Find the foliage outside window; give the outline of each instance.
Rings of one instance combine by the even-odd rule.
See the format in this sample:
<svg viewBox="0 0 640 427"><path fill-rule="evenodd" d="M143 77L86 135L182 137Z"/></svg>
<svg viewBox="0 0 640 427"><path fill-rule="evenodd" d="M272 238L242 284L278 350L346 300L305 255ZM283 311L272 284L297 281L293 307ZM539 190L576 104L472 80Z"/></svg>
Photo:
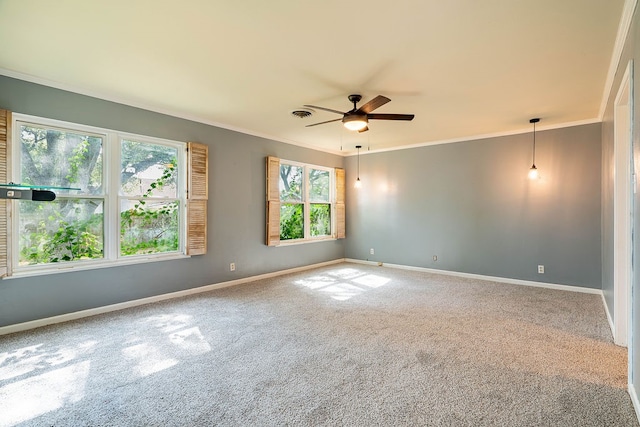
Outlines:
<svg viewBox="0 0 640 427"><path fill-rule="evenodd" d="M14 145L14 181L31 185L80 188L77 190L56 190L56 200L52 202L15 201L17 241L14 259L16 268L76 261L108 262L120 258L154 254L181 253L181 234L183 219L182 178L184 163L183 144L143 137L122 136L116 133L74 125L60 127L43 118L41 123L15 122Z"/></svg>
<svg viewBox="0 0 640 427"><path fill-rule="evenodd" d="M177 186L177 162L178 150L174 147L127 140L121 140L121 165L120 234L120 255L134 255L177 251L179 247L179 205Z"/></svg>
<svg viewBox="0 0 640 427"><path fill-rule="evenodd" d="M331 237L332 232L332 225L331 211L333 171L331 169L285 161L280 162L280 172L279 187L281 204L280 209L280 241Z"/></svg>

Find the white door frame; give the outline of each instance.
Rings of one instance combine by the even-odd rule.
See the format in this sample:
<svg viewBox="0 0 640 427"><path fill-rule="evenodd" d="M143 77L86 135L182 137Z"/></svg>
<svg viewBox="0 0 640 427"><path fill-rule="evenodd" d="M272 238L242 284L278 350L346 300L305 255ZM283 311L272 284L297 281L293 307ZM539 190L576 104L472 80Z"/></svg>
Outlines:
<svg viewBox="0 0 640 427"><path fill-rule="evenodd" d="M614 104L614 340L617 345L626 346L631 350L630 339L632 271L632 195L635 190L632 178L632 144L631 133L632 119L631 115L632 105L631 77L632 71L632 62L630 61L621 82Z"/></svg>

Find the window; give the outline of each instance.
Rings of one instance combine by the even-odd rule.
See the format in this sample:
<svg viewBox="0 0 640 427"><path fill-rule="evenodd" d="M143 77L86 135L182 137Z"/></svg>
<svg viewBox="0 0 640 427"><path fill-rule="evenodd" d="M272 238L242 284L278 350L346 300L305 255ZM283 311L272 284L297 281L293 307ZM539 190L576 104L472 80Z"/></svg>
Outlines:
<svg viewBox="0 0 640 427"><path fill-rule="evenodd" d="M309 207L310 219L309 224L310 228L309 233L310 237L325 236L331 235L331 179L329 170L322 170L313 168L309 168Z"/></svg>
<svg viewBox="0 0 640 427"><path fill-rule="evenodd" d="M300 242L345 237L335 232L345 227L339 222L344 220L344 215L340 215L344 207L344 203L336 200L345 198L336 188L344 188L336 185L344 177L343 170L282 160L272 157L267 157L267 245L274 246L282 242Z"/></svg>
<svg viewBox="0 0 640 427"><path fill-rule="evenodd" d="M121 142L120 158L121 162L120 175L120 255L125 256L166 252L175 252L179 250L180 230L180 209L181 201L178 195L178 147L162 145L124 139Z"/></svg>
<svg viewBox="0 0 640 427"><path fill-rule="evenodd" d="M280 241L290 240L331 237L331 169L315 166L298 164L281 160L279 170L280 176L279 180L280 208Z"/></svg>
<svg viewBox="0 0 640 427"><path fill-rule="evenodd" d="M280 240L302 239L305 235L304 230L304 225L305 205L303 195L303 180L304 168L299 166L280 164L280 199L281 203L280 212Z"/></svg>
<svg viewBox="0 0 640 427"><path fill-rule="evenodd" d="M13 200L14 216L13 235L20 237L13 240L12 262L14 271L51 268L63 262L69 265L96 264L163 256L177 256L185 254L186 206L186 144L25 116L14 117L13 133L13 182L50 187L72 187L72 190L55 189L56 199L52 202Z"/></svg>

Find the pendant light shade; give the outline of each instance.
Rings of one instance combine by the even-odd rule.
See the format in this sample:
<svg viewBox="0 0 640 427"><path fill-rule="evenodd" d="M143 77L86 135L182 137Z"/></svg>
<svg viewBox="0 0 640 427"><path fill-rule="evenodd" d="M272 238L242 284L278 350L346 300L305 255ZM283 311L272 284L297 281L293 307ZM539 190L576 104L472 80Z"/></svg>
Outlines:
<svg viewBox="0 0 640 427"><path fill-rule="evenodd" d="M361 146L362 145L357 145L356 147L358 151L357 158L357 178L354 187L357 188L361 188L362 184L359 177L359 163L360 165L359 158L359 153Z"/></svg>
<svg viewBox="0 0 640 427"><path fill-rule="evenodd" d="M540 118L533 118L529 120L533 125L533 146L532 165L529 171L528 176L530 180L535 180L539 178L539 173L535 163L536 138L536 131L535 129L536 125L540 120Z"/></svg>

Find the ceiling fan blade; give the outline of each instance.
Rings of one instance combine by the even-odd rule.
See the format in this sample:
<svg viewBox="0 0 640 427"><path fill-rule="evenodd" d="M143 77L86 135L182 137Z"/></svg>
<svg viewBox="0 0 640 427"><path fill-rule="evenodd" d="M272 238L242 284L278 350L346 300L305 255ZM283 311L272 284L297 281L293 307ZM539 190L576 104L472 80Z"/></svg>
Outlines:
<svg viewBox="0 0 640 427"><path fill-rule="evenodd" d="M375 113L373 114L368 114L367 117L370 120L399 120L410 121L414 118L415 114L393 114Z"/></svg>
<svg viewBox="0 0 640 427"><path fill-rule="evenodd" d="M366 127L365 127L362 129L358 130L359 133L361 133L369 130L368 126Z"/></svg>
<svg viewBox="0 0 640 427"><path fill-rule="evenodd" d="M360 107L357 112L369 113L374 110L391 101L390 99L382 95L378 95L378 96L374 98L365 104Z"/></svg>
<svg viewBox="0 0 640 427"><path fill-rule="evenodd" d="M338 114L343 115L344 115L344 112L339 111L323 107L311 105L304 105L304 107L312 108L321 110Z"/></svg>
<svg viewBox="0 0 640 427"><path fill-rule="evenodd" d="M304 127L311 127L319 125L334 122L343 120L340 118L336 119L326 121L313 124L307 125Z"/></svg>

